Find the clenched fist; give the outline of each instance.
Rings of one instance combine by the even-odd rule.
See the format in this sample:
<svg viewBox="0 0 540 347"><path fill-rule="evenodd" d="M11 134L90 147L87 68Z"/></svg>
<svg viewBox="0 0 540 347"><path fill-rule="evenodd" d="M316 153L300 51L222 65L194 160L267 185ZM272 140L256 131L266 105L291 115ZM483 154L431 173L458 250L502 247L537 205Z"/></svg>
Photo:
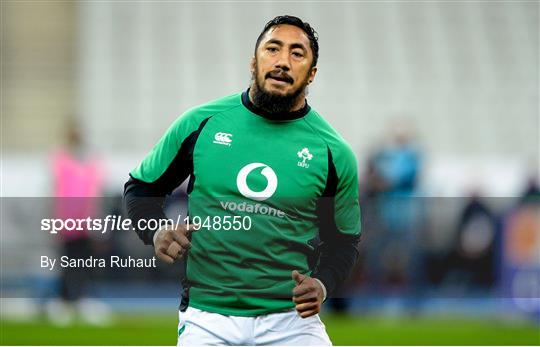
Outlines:
<svg viewBox="0 0 540 347"><path fill-rule="evenodd" d="M292 273L292 277L296 284L293 290L293 301L296 305L296 310L302 318L307 318L320 312L321 306L324 300L324 290L320 282L317 280L308 276L301 274L295 269Z"/></svg>
<svg viewBox="0 0 540 347"><path fill-rule="evenodd" d="M198 226L194 225L190 225L189 230L186 225L169 226L166 227L157 231L154 240L154 247L156 256L160 259L168 263L172 263L177 260L181 259L191 247L191 233L197 230Z"/></svg>

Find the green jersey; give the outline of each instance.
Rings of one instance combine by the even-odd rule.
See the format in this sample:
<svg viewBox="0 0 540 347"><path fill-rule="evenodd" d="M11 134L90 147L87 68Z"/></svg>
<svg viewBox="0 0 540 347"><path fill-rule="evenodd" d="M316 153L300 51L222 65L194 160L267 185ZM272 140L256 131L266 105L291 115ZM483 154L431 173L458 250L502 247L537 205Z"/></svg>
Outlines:
<svg viewBox="0 0 540 347"><path fill-rule="evenodd" d="M133 179L149 184L159 185L169 192L190 175L188 209L191 221L202 227L192 234L192 245L186 260L186 283L189 288L189 305L199 309L228 315L251 316L294 308L292 293L294 282L291 278L292 269L311 276L320 262L318 250L322 240L358 236L360 229L360 214L358 202L358 183L356 159L350 147L336 131L314 110L307 105L291 120L271 120L256 113L250 105L248 94L244 92L222 98L191 109L178 118L138 167L130 173Z"/></svg>

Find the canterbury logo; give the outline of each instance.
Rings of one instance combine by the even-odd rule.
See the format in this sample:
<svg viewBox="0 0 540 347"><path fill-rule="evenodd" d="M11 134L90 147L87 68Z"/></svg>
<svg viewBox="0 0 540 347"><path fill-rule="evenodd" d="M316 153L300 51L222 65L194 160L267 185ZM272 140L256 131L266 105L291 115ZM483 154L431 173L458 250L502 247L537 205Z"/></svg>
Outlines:
<svg viewBox="0 0 540 347"><path fill-rule="evenodd" d="M237 176L237 187L240 193L244 196L253 200L260 201L266 200L272 196L276 190L278 182L277 177L274 171L268 165L261 163L252 163L243 167L239 172ZM260 173L266 178L267 182L266 188L264 190L257 192L250 189L247 184L247 177L252 171L262 167L264 167Z"/></svg>
<svg viewBox="0 0 540 347"><path fill-rule="evenodd" d="M225 145L230 146L232 141L231 136L232 138L232 134L229 133L219 132L215 134L213 143Z"/></svg>

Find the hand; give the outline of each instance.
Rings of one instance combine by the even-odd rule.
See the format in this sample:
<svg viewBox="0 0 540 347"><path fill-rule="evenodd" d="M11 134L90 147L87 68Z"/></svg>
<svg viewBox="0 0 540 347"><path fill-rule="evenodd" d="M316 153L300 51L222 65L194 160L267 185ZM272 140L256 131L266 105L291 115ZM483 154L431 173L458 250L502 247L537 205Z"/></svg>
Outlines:
<svg viewBox="0 0 540 347"><path fill-rule="evenodd" d="M191 247L190 237L192 232L198 230L198 226L191 224L189 229L184 225L173 226L169 225L163 229L158 230L154 240L154 247L156 256L160 259L170 264L177 260L181 259Z"/></svg>
<svg viewBox="0 0 540 347"><path fill-rule="evenodd" d="M296 305L296 310L302 318L307 318L320 312L321 305L324 299L324 292L320 283L315 279L305 275L301 274L295 269L292 273L292 277L296 284L293 290L293 301Z"/></svg>

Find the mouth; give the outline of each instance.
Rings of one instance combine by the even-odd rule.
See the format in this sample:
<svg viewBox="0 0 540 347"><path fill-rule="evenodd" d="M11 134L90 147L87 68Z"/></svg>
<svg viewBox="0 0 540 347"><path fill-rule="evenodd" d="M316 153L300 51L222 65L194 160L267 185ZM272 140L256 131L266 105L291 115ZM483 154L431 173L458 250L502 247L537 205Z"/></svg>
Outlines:
<svg viewBox="0 0 540 347"><path fill-rule="evenodd" d="M266 78L278 83L279 84L293 84L293 79L289 76L285 74L281 74L269 73Z"/></svg>

